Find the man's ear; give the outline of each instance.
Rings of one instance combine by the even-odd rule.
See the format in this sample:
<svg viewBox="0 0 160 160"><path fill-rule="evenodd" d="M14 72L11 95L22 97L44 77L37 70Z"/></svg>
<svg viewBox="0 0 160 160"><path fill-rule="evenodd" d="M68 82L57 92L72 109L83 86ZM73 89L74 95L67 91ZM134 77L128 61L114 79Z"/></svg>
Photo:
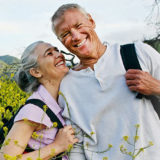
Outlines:
<svg viewBox="0 0 160 160"><path fill-rule="evenodd" d="M36 78L41 78L42 76L41 72L36 68L31 68L29 71L32 76Z"/></svg>
<svg viewBox="0 0 160 160"><path fill-rule="evenodd" d="M87 14L88 18L91 23L93 28L95 29L96 25L95 22L90 14Z"/></svg>

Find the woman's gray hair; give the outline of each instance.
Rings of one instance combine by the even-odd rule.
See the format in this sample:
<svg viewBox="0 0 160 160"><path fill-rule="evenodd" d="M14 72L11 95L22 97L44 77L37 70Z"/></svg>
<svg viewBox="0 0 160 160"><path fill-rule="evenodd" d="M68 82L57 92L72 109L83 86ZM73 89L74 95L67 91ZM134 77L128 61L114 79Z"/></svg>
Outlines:
<svg viewBox="0 0 160 160"><path fill-rule="evenodd" d="M36 53L35 52L36 47L40 44L46 42L41 41L37 41L29 45L24 51L21 57L21 66L17 72L15 78L17 83L22 90L26 92L31 92L36 91L40 84L37 78L33 77L30 73L30 69L38 67L37 58L38 60L38 54Z"/></svg>
<svg viewBox="0 0 160 160"><path fill-rule="evenodd" d="M64 15L64 13L68 10L73 9L77 9L82 13L87 16L88 16L88 14L85 10L85 9L80 6L80 5L72 3L68 4L65 4L59 7L52 17L51 19L52 25L52 29L55 33L55 23L57 19Z"/></svg>

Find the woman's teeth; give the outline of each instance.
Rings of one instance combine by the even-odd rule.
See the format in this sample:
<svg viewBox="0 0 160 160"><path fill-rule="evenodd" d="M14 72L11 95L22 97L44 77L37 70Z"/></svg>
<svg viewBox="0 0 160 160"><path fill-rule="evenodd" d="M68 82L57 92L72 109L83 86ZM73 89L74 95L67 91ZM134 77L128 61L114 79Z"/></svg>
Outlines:
<svg viewBox="0 0 160 160"><path fill-rule="evenodd" d="M60 61L57 65L56 63L56 67L64 64L64 61Z"/></svg>

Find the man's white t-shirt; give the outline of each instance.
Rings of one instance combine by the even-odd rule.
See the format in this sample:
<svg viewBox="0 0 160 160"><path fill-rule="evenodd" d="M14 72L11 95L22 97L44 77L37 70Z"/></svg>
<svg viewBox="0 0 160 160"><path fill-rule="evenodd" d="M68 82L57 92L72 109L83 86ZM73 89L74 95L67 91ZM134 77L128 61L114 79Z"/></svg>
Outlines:
<svg viewBox="0 0 160 160"><path fill-rule="evenodd" d="M147 148L136 157L136 160L160 160L160 120L150 101L144 98L142 99L136 99L136 92L131 92L126 84L125 75L126 71L123 64L120 53L120 44L116 44L112 45L108 45L106 51L94 66L94 70L88 68L78 71L70 70L61 83L60 90L64 95L67 101L65 101L63 96L59 96L59 105L64 108L63 115L67 119L73 122L78 127L81 129L80 145L83 145L83 150L80 146L78 149L76 144L70 157L71 160L81 160L85 159L90 160L103 160L104 157L108 157L109 160L132 160L131 156L124 154L120 151L120 146L123 145L127 150L127 152L133 153L135 147L130 144L134 144L134 138L136 134L136 129L135 125L139 124L140 126L137 133L138 139L135 145L136 152L141 148L148 146L152 142L154 145ZM140 42L136 42L135 45L138 58L143 71L149 72L156 79L160 80L160 54L148 45ZM114 146L107 152L99 153L105 151L108 147L108 143ZM123 139L124 136L128 136L129 144ZM68 102L68 107L66 102Z"/></svg>

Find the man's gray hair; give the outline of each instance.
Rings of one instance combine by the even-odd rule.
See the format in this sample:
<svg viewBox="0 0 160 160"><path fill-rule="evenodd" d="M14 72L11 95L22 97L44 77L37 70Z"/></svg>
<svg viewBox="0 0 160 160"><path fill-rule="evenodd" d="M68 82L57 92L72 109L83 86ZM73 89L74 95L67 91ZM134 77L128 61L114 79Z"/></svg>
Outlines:
<svg viewBox="0 0 160 160"><path fill-rule="evenodd" d="M73 3L69 3L71 4L65 4L59 7L52 17L51 19L52 25L52 29L55 33L55 23L57 19L64 15L64 13L68 10L73 9L77 9L78 10L85 15L88 16L88 14L85 10L84 7L83 9L80 5Z"/></svg>
<svg viewBox="0 0 160 160"><path fill-rule="evenodd" d="M16 81L19 86L23 91L31 93L30 92L36 91L40 84L37 78L33 77L30 73L30 69L33 68L39 67L38 66L37 60L38 58L38 54L36 53L35 52L36 47L40 44L46 42L40 41L36 41L38 42L35 42L29 45L24 51L21 57L21 66L17 72L15 77Z"/></svg>

